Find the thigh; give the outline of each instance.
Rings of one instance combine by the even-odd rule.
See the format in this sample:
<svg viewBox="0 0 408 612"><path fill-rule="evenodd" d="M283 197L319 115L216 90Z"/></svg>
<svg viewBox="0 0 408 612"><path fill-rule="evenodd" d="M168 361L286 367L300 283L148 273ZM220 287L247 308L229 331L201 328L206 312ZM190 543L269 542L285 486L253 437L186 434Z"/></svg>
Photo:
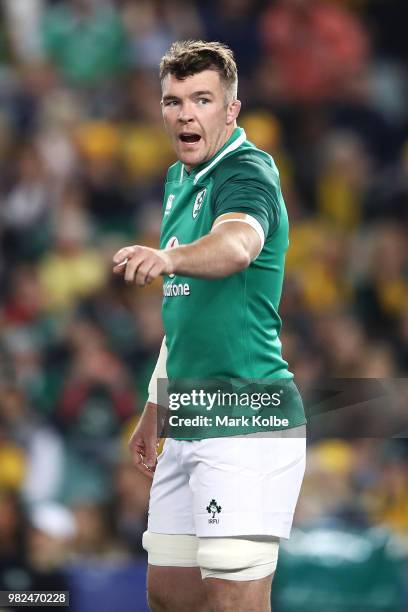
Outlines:
<svg viewBox="0 0 408 612"><path fill-rule="evenodd" d="M180 464L179 458L180 444L177 440L167 439L162 453L159 457L150 493L148 524L148 530L151 532L169 534L195 534L195 528L193 518L193 509L192 496L189 484L189 475Z"/></svg>
<svg viewBox="0 0 408 612"><path fill-rule="evenodd" d="M305 438L263 438L221 438L205 440L196 445L192 464L190 468L190 485L193 495L193 505L196 533L198 537L212 537L258 535L268 535L289 538L294 513L305 470L306 443Z"/></svg>
<svg viewBox="0 0 408 612"><path fill-rule="evenodd" d="M200 571L198 567L165 567L149 565L147 581L149 606L150 605L152 612L164 610L171 612L210 612L211 609L208 604L206 591L202 580Z"/></svg>

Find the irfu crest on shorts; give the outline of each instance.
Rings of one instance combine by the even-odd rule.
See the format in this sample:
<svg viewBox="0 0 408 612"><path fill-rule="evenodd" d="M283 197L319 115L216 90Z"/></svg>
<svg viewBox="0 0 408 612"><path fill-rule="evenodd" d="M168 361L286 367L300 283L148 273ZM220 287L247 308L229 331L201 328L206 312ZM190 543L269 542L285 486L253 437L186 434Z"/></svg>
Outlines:
<svg viewBox="0 0 408 612"><path fill-rule="evenodd" d="M211 499L210 503L206 508L208 513L212 515L212 519L211 517L208 521L210 524L219 522L219 520L215 518L216 513L220 513L222 509L222 507L218 505L215 499Z"/></svg>

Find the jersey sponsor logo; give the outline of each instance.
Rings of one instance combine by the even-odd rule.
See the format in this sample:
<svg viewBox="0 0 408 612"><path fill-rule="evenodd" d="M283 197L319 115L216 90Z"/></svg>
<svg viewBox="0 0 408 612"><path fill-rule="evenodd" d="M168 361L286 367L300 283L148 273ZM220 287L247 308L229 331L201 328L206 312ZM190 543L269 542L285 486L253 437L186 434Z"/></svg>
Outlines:
<svg viewBox="0 0 408 612"><path fill-rule="evenodd" d="M190 285L187 283L174 283L173 281L169 281L163 284L163 293L164 297L190 296ZM165 249L169 249L177 247L180 244L178 238L175 236L173 236L167 241ZM174 279L175 274L170 274L168 278Z"/></svg>
<svg viewBox="0 0 408 612"><path fill-rule="evenodd" d="M193 219L196 219L203 204L207 189L202 189L197 195L193 206L192 215Z"/></svg>
<svg viewBox="0 0 408 612"><path fill-rule="evenodd" d="M174 248L178 246L179 246L179 241L177 237L176 236L172 236L168 241L165 248L167 249L170 248Z"/></svg>
<svg viewBox="0 0 408 612"><path fill-rule="evenodd" d="M173 204L174 198L175 200L175 196L174 194L170 194L168 197L166 204L165 210L164 214L166 215L170 214L171 209Z"/></svg>
<svg viewBox="0 0 408 612"><path fill-rule="evenodd" d="M174 283L170 281L163 284L163 297L169 297L190 296L190 287L188 283Z"/></svg>
<svg viewBox="0 0 408 612"><path fill-rule="evenodd" d="M172 236L168 241L165 248L167 249L172 248L179 246L179 241L177 237L176 236ZM170 274L169 276L170 278L174 278L175 274Z"/></svg>

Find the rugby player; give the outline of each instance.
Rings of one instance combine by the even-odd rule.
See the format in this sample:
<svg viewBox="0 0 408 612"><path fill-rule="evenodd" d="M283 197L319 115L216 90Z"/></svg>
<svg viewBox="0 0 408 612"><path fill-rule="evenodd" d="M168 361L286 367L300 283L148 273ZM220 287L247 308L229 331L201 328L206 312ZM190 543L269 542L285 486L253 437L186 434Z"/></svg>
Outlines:
<svg viewBox="0 0 408 612"><path fill-rule="evenodd" d="M165 336L149 389L149 399L129 443L137 468L152 478L148 525L142 542L148 553L148 599L152 612L267 612L270 608L271 585L276 566L280 537L288 539L305 469L305 418L302 403L287 364L281 356L279 307L288 239L288 219L280 187L278 171L270 155L256 148L237 124L241 103L237 98L237 69L231 50L218 42L186 41L174 43L160 63L163 120L178 160L168 171L165 187L160 249L137 245L121 248L114 256L114 271L141 288L161 275L164 279L163 316ZM174 427L157 461L158 381L168 378L169 383L186 378L197 380L277 380L288 398L283 411L287 419L274 426L268 420L249 422L253 408L245 408L248 419L218 426L210 417L198 426ZM194 414L188 405L177 410L177 421L183 424L183 417Z"/></svg>

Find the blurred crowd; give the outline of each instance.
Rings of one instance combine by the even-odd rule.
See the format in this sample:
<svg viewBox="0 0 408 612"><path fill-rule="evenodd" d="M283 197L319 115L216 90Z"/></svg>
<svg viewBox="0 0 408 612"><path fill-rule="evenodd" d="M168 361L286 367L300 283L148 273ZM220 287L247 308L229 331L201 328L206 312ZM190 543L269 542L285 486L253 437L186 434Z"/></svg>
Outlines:
<svg viewBox="0 0 408 612"><path fill-rule="evenodd" d="M148 482L132 468L125 444L145 402L148 383L162 339L160 281L142 290L130 287L111 275L111 258L117 247L137 243L158 246L163 178L174 157L162 127L158 62L173 40L191 38L222 41L232 47L238 63L243 110L239 123L252 141L275 157L292 228L282 306L284 356L299 379L311 381L326 377L403 378L408 372L408 106L408 39L405 34L407 13L406 0L150 0L2 0L0 14L0 589L44 585L44 575L65 584L60 569L68 559L125 563L142 554L140 539L146 520ZM408 439L377 440L313 440L309 447L309 467L295 524L310 524L333 517L355 526L383 525L397 536L408 556Z"/></svg>

